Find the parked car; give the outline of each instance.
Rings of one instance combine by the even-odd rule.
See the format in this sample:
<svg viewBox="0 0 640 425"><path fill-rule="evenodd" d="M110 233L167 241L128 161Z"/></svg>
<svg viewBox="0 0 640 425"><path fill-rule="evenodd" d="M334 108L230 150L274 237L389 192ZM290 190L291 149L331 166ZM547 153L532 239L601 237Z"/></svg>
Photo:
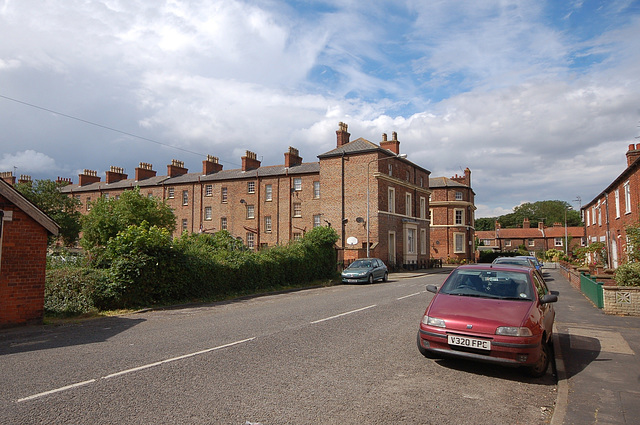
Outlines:
<svg viewBox="0 0 640 425"><path fill-rule="evenodd" d="M342 282L347 283L373 283L374 281L381 280L385 282L388 280L388 269L382 260L375 258L364 258L362 259L358 259L353 262L346 268L342 271Z"/></svg>
<svg viewBox="0 0 640 425"><path fill-rule="evenodd" d="M457 267L447 278L439 290L433 285L427 286L427 290L436 294L428 306L421 320L417 337L418 349L426 357L449 356L472 360L524 367L531 376L538 377L545 375L550 362L553 326L555 315L552 303L557 302L557 295L551 294L539 272L532 268L513 265L476 264Z"/></svg>
<svg viewBox="0 0 640 425"><path fill-rule="evenodd" d="M516 258L525 258L530 260L534 265L538 271L542 272L543 263L538 260L535 256L519 256Z"/></svg>
<svg viewBox="0 0 640 425"><path fill-rule="evenodd" d="M499 257L493 260L492 264L500 264L517 265L527 267L531 267L536 268L535 264L533 263L531 259L523 256L518 256L516 257Z"/></svg>

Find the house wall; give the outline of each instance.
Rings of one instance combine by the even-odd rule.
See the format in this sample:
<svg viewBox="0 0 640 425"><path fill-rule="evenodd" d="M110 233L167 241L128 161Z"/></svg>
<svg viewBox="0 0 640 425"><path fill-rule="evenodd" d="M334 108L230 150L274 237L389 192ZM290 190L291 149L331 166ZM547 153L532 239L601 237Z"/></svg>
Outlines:
<svg viewBox="0 0 640 425"><path fill-rule="evenodd" d="M12 325L42 323L44 311L44 294L46 263L47 230L28 215L11 203L5 197L0 196L0 209L7 211L12 211L12 220L3 222L0 268L0 327Z"/></svg>

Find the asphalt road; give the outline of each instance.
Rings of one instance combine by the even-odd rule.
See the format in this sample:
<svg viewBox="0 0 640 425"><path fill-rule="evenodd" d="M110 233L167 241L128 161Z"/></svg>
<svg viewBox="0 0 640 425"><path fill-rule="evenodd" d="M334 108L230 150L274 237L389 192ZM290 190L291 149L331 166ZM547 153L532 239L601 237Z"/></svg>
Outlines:
<svg viewBox="0 0 640 425"><path fill-rule="evenodd" d="M259 424L544 424L550 420L556 395L556 384L550 370L545 378L527 378L520 370L454 360L429 360L420 355L415 344L419 320L432 295L424 290L427 283L440 284L445 275L430 275L369 285L343 285L261 297L228 303L141 313L62 326L46 326L0 332L0 424L227 424L232 425Z"/></svg>

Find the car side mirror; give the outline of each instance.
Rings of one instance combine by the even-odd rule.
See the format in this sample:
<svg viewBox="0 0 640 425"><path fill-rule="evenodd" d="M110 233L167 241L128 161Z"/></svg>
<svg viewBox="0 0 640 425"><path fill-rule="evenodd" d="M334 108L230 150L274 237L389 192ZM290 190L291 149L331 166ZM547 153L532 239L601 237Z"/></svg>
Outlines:
<svg viewBox="0 0 640 425"><path fill-rule="evenodd" d="M553 294L548 294L544 296L543 296L541 300L541 303L544 304L557 302L558 298L558 296Z"/></svg>
<svg viewBox="0 0 640 425"><path fill-rule="evenodd" d="M438 289L435 285L427 285L426 288L426 290L433 293L437 293Z"/></svg>

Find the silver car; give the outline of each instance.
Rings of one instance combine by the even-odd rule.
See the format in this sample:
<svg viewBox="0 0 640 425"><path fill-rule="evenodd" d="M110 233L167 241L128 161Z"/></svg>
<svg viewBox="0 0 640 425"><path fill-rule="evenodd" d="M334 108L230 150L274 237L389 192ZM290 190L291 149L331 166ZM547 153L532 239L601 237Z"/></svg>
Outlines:
<svg viewBox="0 0 640 425"><path fill-rule="evenodd" d="M381 280L385 282L388 280L388 269L382 260L375 258L364 258L356 260L343 270L342 275L342 283L373 283L374 281Z"/></svg>

